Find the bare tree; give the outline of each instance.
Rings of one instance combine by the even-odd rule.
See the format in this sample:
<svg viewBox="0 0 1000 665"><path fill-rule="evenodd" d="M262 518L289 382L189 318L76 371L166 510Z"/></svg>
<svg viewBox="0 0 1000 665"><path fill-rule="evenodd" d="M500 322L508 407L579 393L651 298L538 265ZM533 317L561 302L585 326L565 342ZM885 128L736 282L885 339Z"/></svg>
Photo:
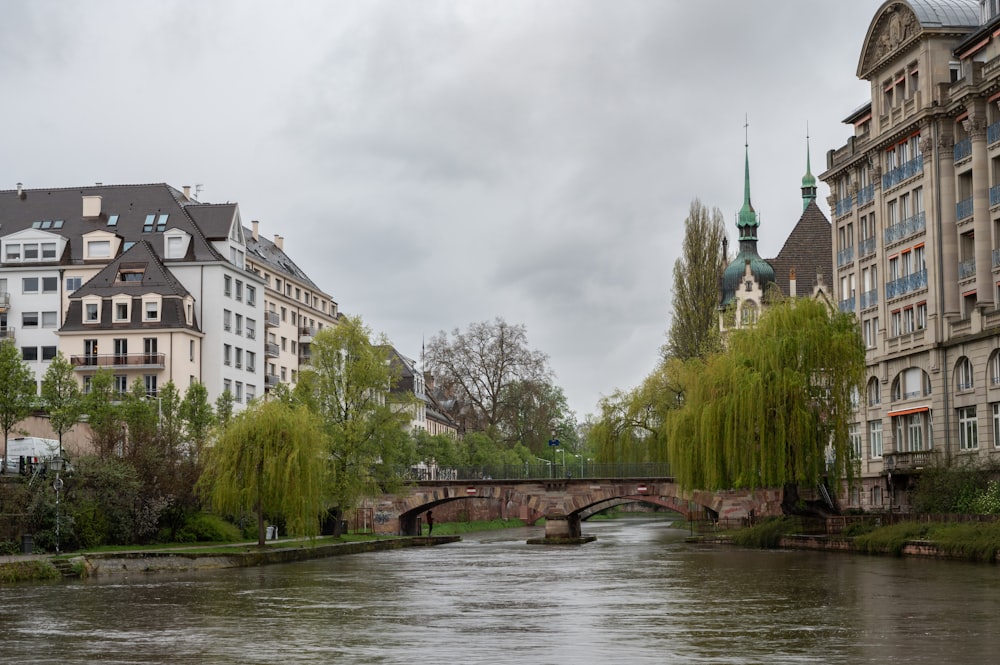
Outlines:
<svg viewBox="0 0 1000 665"><path fill-rule="evenodd" d="M516 399L520 392L511 388L516 385L549 384L552 377L547 355L529 348L525 325L509 325L501 317L492 320L470 324L467 331L453 330L450 337L443 330L429 340L426 351L425 361L434 378L435 385L445 396L445 409L468 431L486 431L492 429L504 429L504 416L510 413L508 399Z"/></svg>

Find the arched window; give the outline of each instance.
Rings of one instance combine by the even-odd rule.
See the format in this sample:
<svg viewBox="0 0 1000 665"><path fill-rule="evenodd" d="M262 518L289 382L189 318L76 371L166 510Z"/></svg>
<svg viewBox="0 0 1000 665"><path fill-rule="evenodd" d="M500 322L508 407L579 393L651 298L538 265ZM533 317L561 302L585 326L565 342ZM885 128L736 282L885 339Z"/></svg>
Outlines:
<svg viewBox="0 0 1000 665"><path fill-rule="evenodd" d="M992 354L989 361L989 369L988 373L990 384L994 386L1000 385L1000 350L996 350Z"/></svg>
<svg viewBox="0 0 1000 665"><path fill-rule="evenodd" d="M758 313L756 303L752 301L748 300L743 302L741 308L741 325L745 327L752 326L756 323Z"/></svg>
<svg viewBox="0 0 1000 665"><path fill-rule="evenodd" d="M869 406L875 406L881 403L881 387L877 378L872 378L868 381L867 388L867 398Z"/></svg>
<svg viewBox="0 0 1000 665"><path fill-rule="evenodd" d="M972 362L966 357L961 357L956 365L955 371L956 391L968 391L974 389L974 376Z"/></svg>
<svg viewBox="0 0 1000 665"><path fill-rule="evenodd" d="M894 401L914 398L931 395L932 390L929 374L917 367L910 367L898 373L893 382L891 392L891 399Z"/></svg>

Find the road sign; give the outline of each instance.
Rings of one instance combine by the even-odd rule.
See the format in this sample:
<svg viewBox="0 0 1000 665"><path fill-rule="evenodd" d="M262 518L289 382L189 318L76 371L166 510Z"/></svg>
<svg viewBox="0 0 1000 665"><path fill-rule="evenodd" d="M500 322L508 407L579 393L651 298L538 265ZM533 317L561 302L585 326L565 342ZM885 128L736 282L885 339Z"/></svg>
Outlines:
<svg viewBox="0 0 1000 665"><path fill-rule="evenodd" d="M559 446L561 442L557 439L552 439L548 441L548 445L551 446Z"/></svg>
<svg viewBox="0 0 1000 665"><path fill-rule="evenodd" d="M472 495L476 495L477 491L478 490L474 487L470 486L466 488L466 494L472 496Z"/></svg>
<svg viewBox="0 0 1000 665"><path fill-rule="evenodd" d="M637 486L637 491L640 493L645 493L649 490L648 489L646 485L642 484Z"/></svg>

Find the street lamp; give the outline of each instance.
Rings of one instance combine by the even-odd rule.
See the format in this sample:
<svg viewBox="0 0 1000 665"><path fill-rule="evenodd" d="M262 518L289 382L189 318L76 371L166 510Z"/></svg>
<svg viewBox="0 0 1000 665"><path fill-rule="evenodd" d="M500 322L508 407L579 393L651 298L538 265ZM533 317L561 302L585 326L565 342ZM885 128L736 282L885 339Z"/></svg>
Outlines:
<svg viewBox="0 0 1000 665"><path fill-rule="evenodd" d="M579 454L574 454L572 455L580 460L580 477L583 478L585 473L584 468L584 459L583 455Z"/></svg>
<svg viewBox="0 0 1000 665"><path fill-rule="evenodd" d="M549 460L542 458L538 457L534 458L545 463L549 466L550 471L550 475L551 475L555 472L552 470L552 462Z"/></svg>
<svg viewBox="0 0 1000 665"><path fill-rule="evenodd" d="M63 482L59 474L63 470L64 460L60 455L49 460L49 467L55 471L56 477L53 483L53 488L55 492L56 503L55 504L56 511L55 530L55 546L56 554L60 554L60 492L63 486Z"/></svg>

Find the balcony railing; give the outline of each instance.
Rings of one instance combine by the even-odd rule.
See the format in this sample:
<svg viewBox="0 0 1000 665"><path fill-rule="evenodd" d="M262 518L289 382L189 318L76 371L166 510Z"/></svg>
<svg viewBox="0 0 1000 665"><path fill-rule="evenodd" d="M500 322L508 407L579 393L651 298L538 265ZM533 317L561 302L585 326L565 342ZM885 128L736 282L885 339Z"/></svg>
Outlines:
<svg viewBox="0 0 1000 665"><path fill-rule="evenodd" d="M990 188L990 207L1000 205L1000 185L995 185Z"/></svg>
<svg viewBox="0 0 1000 665"><path fill-rule="evenodd" d="M912 273L886 283L886 299L891 299L922 288L925 288L927 284L927 271L925 267L924 269Z"/></svg>
<svg viewBox="0 0 1000 665"><path fill-rule="evenodd" d="M839 251L837 258L837 262L838 266L842 266L847 264L853 262L854 258L854 247L852 246Z"/></svg>
<svg viewBox="0 0 1000 665"><path fill-rule="evenodd" d="M858 253L859 257L864 257L875 253L876 249L876 237L872 236L861 240L858 247Z"/></svg>
<svg viewBox="0 0 1000 665"><path fill-rule="evenodd" d="M265 342L265 355L268 357L279 357L279 347L277 343L271 342Z"/></svg>
<svg viewBox="0 0 1000 665"><path fill-rule="evenodd" d="M884 454L884 469L887 471L907 471L918 470L927 467L936 465L938 460L938 455L937 451L931 450L926 451L888 453Z"/></svg>
<svg viewBox="0 0 1000 665"><path fill-rule="evenodd" d="M165 368L165 353L137 353L135 354L94 354L74 355L70 357L70 362L73 367L78 370L105 368L120 368L124 369L135 368L149 369L150 368L161 369Z"/></svg>
<svg viewBox="0 0 1000 665"><path fill-rule="evenodd" d="M0 311L6 311L10 306L10 296L9 292L0 292Z"/></svg>
<svg viewBox="0 0 1000 665"><path fill-rule="evenodd" d="M857 204L859 207L874 200L874 184L870 184L860 188L857 194Z"/></svg>
<svg viewBox="0 0 1000 665"><path fill-rule="evenodd" d="M15 328L11 327L0 327L0 339L14 339L15 335Z"/></svg>
<svg viewBox="0 0 1000 665"><path fill-rule="evenodd" d="M1000 140L1000 122L995 122L987 127L987 140L988 144L992 144Z"/></svg>
<svg viewBox="0 0 1000 665"><path fill-rule="evenodd" d="M848 196L837 201L835 207L835 212L836 216L840 216L848 214L852 208L852 198Z"/></svg>
<svg viewBox="0 0 1000 665"><path fill-rule="evenodd" d="M272 327L276 327L280 325L280 318L279 314L275 311L266 311L265 314L265 326Z"/></svg>
<svg viewBox="0 0 1000 665"><path fill-rule="evenodd" d="M280 381L278 376L273 374L266 374L265 377L265 383L268 388L273 387L279 385Z"/></svg>
<svg viewBox="0 0 1000 665"><path fill-rule="evenodd" d="M960 262L958 267L959 279L963 279L974 276L976 272L976 261L974 257Z"/></svg>
<svg viewBox="0 0 1000 665"><path fill-rule="evenodd" d="M922 211L896 224L887 227L884 232L884 240L886 244L894 242L912 234L925 230L926 226L926 216L924 211Z"/></svg>
<svg viewBox="0 0 1000 665"><path fill-rule="evenodd" d="M861 309L865 309L876 306L878 302L877 290L873 289L861 294Z"/></svg>
<svg viewBox="0 0 1000 665"><path fill-rule="evenodd" d="M959 141L954 144L953 152L954 156L954 161L957 162L970 156L972 151L971 138L966 138Z"/></svg>
<svg viewBox="0 0 1000 665"><path fill-rule="evenodd" d="M972 217L973 213L973 198L970 197L956 203L956 220L959 221Z"/></svg>
<svg viewBox="0 0 1000 665"><path fill-rule="evenodd" d="M840 311L845 313L849 312L853 312L855 308L855 297L851 297L839 301L838 305Z"/></svg>
<svg viewBox="0 0 1000 665"><path fill-rule="evenodd" d="M884 174L882 183L883 191L923 172L923 158L921 154L916 157Z"/></svg>

